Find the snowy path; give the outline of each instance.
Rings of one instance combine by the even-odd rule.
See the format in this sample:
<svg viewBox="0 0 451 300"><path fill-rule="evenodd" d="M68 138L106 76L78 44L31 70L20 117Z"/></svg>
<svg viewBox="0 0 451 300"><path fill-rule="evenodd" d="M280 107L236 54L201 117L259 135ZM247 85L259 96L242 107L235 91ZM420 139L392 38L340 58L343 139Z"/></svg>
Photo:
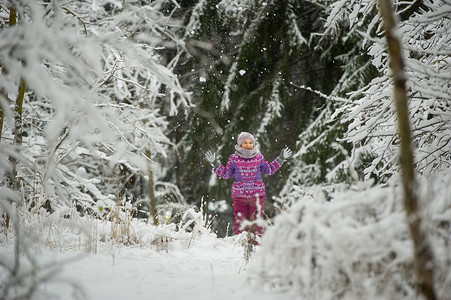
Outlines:
<svg viewBox="0 0 451 300"><path fill-rule="evenodd" d="M122 247L115 250L114 260L112 254L92 254L82 259L64 266L60 279L66 278L74 281L84 287L84 291L88 299L129 300L149 300L154 299L171 300L175 299L194 300L233 300L248 299L271 300L296 299L287 295L265 293L252 288L246 281L246 270L242 270L243 264L243 247L235 240L231 238L222 239L210 238L203 238L198 240L188 249L184 247L174 247L168 251L157 251L147 248L140 248ZM46 286L46 291L58 294L60 299L72 299L71 295L72 291L65 285L52 283Z"/></svg>

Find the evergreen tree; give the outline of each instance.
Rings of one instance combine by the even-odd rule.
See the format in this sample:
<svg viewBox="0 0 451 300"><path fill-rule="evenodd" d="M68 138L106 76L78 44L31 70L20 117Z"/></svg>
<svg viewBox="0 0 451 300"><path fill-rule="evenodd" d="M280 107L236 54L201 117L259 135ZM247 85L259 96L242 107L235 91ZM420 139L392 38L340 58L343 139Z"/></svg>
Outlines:
<svg viewBox="0 0 451 300"><path fill-rule="evenodd" d="M204 0L185 4L188 9L185 36L185 41L189 54L178 68L182 85L193 91L192 100L195 107L192 115L188 115L186 121L179 118L172 123L174 134L170 136L176 141L179 151L178 160L181 165L172 176L177 177L182 190L191 202L198 203L202 195L207 195L210 200L230 199L229 191L230 182L218 180L211 174L209 165L205 162L203 156L206 150L210 149L221 155L221 162L226 163L229 155L233 152L237 134L242 131L255 133L258 147L268 161L274 159L285 145L298 149L299 140L307 135L314 136L325 130L324 124L314 130L309 126L319 118L325 117L320 111L325 107L332 112L333 108L323 96L302 87L306 86L328 94L332 92L343 71L329 52L342 53L341 44L325 51L316 46L318 39L315 33L322 32L324 8L307 1L222 1ZM326 144L316 144L312 153L312 161L321 171L318 179L314 173L307 174L319 182L326 180L327 169L345 158L341 151L330 152L330 143L344 128L337 121L328 135ZM266 178L269 199L277 194L290 171L289 164L276 176Z"/></svg>
<svg viewBox="0 0 451 300"><path fill-rule="evenodd" d="M400 19L399 33L405 46L405 63L408 82L407 91L411 113L409 117L412 125L412 135L416 148L415 162L418 173L426 176L450 167L449 107L450 97L450 68L449 59L451 34L445 28L451 27L448 16L450 5L447 1L414 1L408 2L394 1L396 17ZM389 62L384 46L381 18L374 1L325 1L320 4L329 4L328 14L324 39L341 40L352 38L357 39L356 45L371 57L370 63L378 74L369 82L361 86L351 86L346 103L339 108L338 113L343 113L343 122L350 122L344 139L353 145L351 160L355 162L361 161L360 156L366 156L368 163L364 169L365 179L373 177L382 182L398 173L397 154L397 145L400 139L396 133L396 119L391 99L392 95ZM349 80L354 77L345 73L345 79Z"/></svg>

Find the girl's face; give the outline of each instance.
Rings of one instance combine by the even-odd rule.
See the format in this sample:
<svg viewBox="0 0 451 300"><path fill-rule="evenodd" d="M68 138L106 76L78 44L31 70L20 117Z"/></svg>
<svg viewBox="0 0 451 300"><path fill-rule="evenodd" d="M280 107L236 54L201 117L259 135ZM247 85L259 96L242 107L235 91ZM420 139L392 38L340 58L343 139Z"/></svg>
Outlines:
<svg viewBox="0 0 451 300"><path fill-rule="evenodd" d="M254 144L251 139L246 138L242 143L241 146L244 150L245 149L252 150L254 148Z"/></svg>

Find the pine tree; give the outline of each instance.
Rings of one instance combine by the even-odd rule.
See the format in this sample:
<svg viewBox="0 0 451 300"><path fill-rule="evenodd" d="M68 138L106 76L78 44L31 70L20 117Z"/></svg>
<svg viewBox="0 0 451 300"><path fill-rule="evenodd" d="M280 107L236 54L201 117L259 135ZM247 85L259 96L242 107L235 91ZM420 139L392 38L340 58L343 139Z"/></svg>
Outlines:
<svg viewBox="0 0 451 300"><path fill-rule="evenodd" d="M178 119L171 124L175 133L171 135L178 145L180 166L174 175L190 202L198 202L201 194L212 200L229 199L229 183L212 177L208 165L203 158L205 151L210 149L220 154L222 163L226 163L229 155L233 152L237 134L242 131L252 132L256 137L259 148L267 160L273 160L285 145L295 149L301 136L317 118L323 116L320 111L328 103L325 98L302 87L307 86L329 95L342 73L339 65L334 63L335 56L325 54L323 50L315 47L318 40L314 34L323 31L321 19L325 10L307 1L218 1L204 0L188 6L190 10L186 22L185 41L189 55L178 68L182 85L193 91L192 99L195 107L185 121ZM311 156L319 153L313 161L321 170L319 181L324 180L327 173L326 169L344 158L340 151L334 163L326 163L327 159L336 153L329 153L331 148L316 144ZM266 178L269 197L276 196L290 170L287 164L279 175ZM342 131L342 126L337 122L330 134L329 142ZM332 45L330 51L343 51L338 48ZM314 136L317 131L307 133ZM319 127L320 132L325 128Z"/></svg>
<svg viewBox="0 0 451 300"><path fill-rule="evenodd" d="M445 1L424 2L420 1L405 2L395 1L395 15L400 19L399 30L405 49L406 75L409 80L407 88L412 126L413 143L418 146L415 156L415 163L421 177L450 167L450 156L449 119L448 115L450 95L448 91L450 87L449 72L449 44L451 36L445 28L449 28L449 18L446 17L450 4ZM370 63L377 72L376 76L369 82L360 87L351 87L346 103L339 108L338 113L342 113L343 121L349 123L344 139L353 145L352 160L357 161L362 153L370 153L370 160L364 171L366 180L373 176L380 181L385 181L398 171L396 147L399 141L396 131L396 118L391 106L391 80L388 58L384 50L382 39L383 35L380 16L374 1L320 1L321 5L330 4L326 25L324 39L341 40L356 37L356 45L371 57ZM354 78L348 71L340 83Z"/></svg>

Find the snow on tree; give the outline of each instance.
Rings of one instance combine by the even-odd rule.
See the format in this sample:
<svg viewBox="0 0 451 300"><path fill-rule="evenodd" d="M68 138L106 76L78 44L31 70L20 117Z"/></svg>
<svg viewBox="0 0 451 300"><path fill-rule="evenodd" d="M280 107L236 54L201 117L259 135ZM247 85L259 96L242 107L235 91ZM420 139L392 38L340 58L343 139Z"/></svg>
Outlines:
<svg viewBox="0 0 451 300"><path fill-rule="evenodd" d="M28 90L24 107L24 131L26 136L20 152L24 159L19 171L26 189L42 185L42 192L55 203L71 199L85 205L92 205L95 201L111 199L111 195L99 190L97 175L116 164L123 164L137 172L146 170L146 161L158 155L165 155L170 142L165 135L166 122L155 105L164 98L173 114L179 105L187 105L189 97L183 90L171 70L171 65L165 67L157 49L164 44L168 47L177 47L177 42L171 34L170 28L178 24L173 23L160 12L163 2L155 2L149 5L127 4L113 4L107 1L91 5L83 2L60 3L56 0L47 4L14 2L10 5L17 6L19 22L16 26L2 29L2 87L3 94L2 105L6 119L2 143L10 142L12 123L9 101L17 92L17 77L22 76L27 83ZM150 151L152 157L146 159L145 151ZM172 45L168 40L172 38Z"/></svg>
<svg viewBox="0 0 451 300"><path fill-rule="evenodd" d="M450 68L450 47L451 35L449 31L451 24L448 16L450 5L447 1L401 2L395 1L396 13L400 19L399 33L404 49L410 113L414 142L416 146L415 163L420 174L427 175L449 168L451 159L450 122L450 91L451 85ZM383 32L380 23L380 17L376 12L375 1L337 1L331 5L331 10L325 26L330 29L324 33L336 37L338 32L346 38L356 34L360 36L362 52L367 52L372 58L371 62L380 75L375 78L368 84L360 89L352 91L348 97L349 101L337 111L346 114L341 122L350 123L345 137L357 149L361 147L369 148L375 156L371 163L365 170L367 180L373 174L378 177L389 176L397 172L396 151L398 140L395 129L395 116L391 104L391 74L388 57L384 50Z"/></svg>
<svg viewBox="0 0 451 300"><path fill-rule="evenodd" d="M317 193L319 184L324 193L342 189L356 180L372 180L376 183L385 183L391 178L396 180L398 171L396 119L392 104L391 73L389 68L380 16L377 11L376 1L315 1L316 5L325 9L324 30L312 35L308 42L325 56L333 56L343 71L330 95L307 86L299 86L322 96L327 102L317 119L298 137L297 150L287 183L281 192L282 202L292 203L297 197L295 186L302 186L302 193L312 195ZM450 98L449 33L449 19L445 17L449 9L449 3L443 1L433 2L394 2L400 22L399 31L404 47L409 103L415 152L415 162L420 176L427 176L441 170L449 168L451 157L449 102ZM335 155L325 158L314 147L327 147ZM340 45L344 50L339 53L333 49Z"/></svg>
<svg viewBox="0 0 451 300"><path fill-rule="evenodd" d="M349 124L345 139L354 145L350 156L343 166L351 173L354 183L348 186L335 185L324 195L325 186L314 186L307 191L296 183L309 179L302 174L292 174L279 201L293 205L274 219L275 226L269 229L264 239L265 247L253 263L251 279L271 290L291 290L305 298L371 299L386 298L407 299L418 298L418 287L433 300L433 292L429 294L425 287L436 291L438 299L449 299L449 218L450 210L449 183L450 179L449 106L449 45L449 20L446 16L451 8L447 2L394 2L400 21L397 36L407 48L404 54L413 138L417 151L415 163L422 178L418 186L408 186L413 190L420 189L418 211L402 206L398 167L399 139L396 124L396 113L392 106L393 81L390 67L379 16L375 1L336 1L331 6L323 39L350 39L360 35L360 45L372 58L371 62L380 74L365 86L350 92L348 99L334 94L324 96L332 102L341 102L333 113L324 111L325 116L337 118L344 116L343 123ZM355 170L364 152L369 153L370 163L364 171L366 180L373 176L376 180L360 182ZM413 222L425 237L432 246L430 250L425 240L411 244L415 234L408 231ZM345 72L335 91L340 91L344 82L353 82L354 78ZM428 269L422 278L414 273L421 264ZM310 145L306 143L295 156L301 157ZM436 253L426 261L418 255ZM434 28L428 39L424 38L425 31ZM434 271L434 278L425 279ZM391 178L388 182L381 177Z"/></svg>

